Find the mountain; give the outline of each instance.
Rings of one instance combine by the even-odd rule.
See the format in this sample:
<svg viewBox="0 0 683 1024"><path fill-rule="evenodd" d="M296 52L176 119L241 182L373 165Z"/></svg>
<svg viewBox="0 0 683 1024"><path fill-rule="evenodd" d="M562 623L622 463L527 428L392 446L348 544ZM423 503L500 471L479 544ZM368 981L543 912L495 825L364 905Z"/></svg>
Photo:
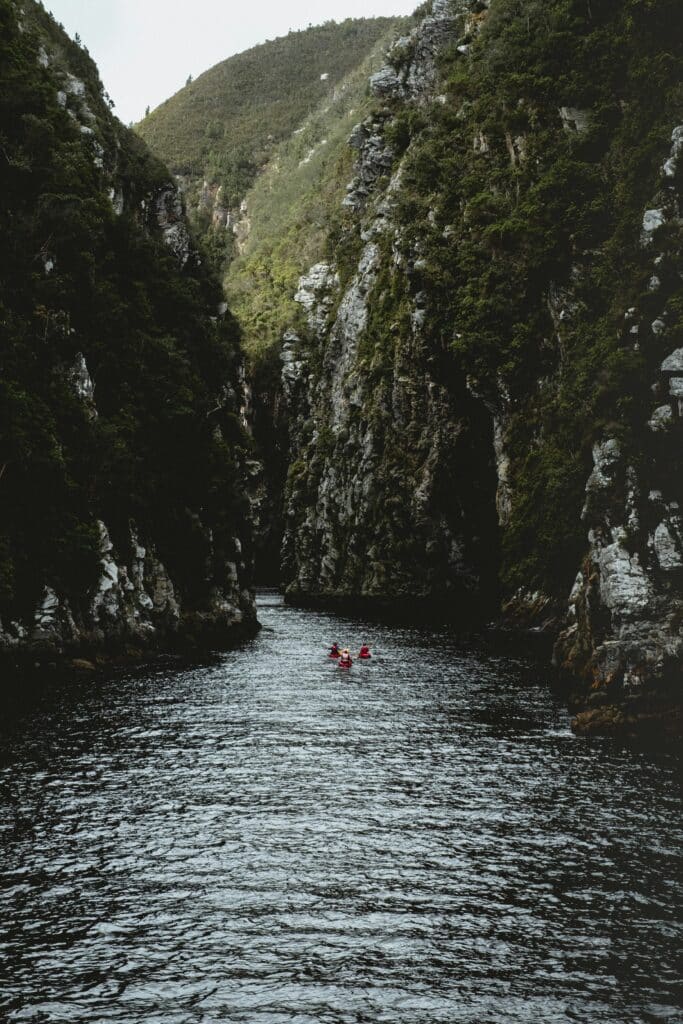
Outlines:
<svg viewBox="0 0 683 1024"><path fill-rule="evenodd" d="M282 512L281 577L290 602L418 611L462 625L497 620L501 627L544 634L555 646L555 665L575 681L576 729L622 731L679 726L683 671L683 550L681 436L683 377L681 185L682 18L673 0L593 5L571 0L433 1L413 30L394 45L385 67L371 77L372 108L350 133L355 165L343 205L327 223L327 257L314 263L290 295L300 308L280 342L281 376L270 396L273 430L287 470ZM252 216L252 236L262 228Z"/></svg>
<svg viewBox="0 0 683 1024"><path fill-rule="evenodd" d="M337 85L333 92L301 122L294 133L275 146L267 163L242 199L240 216L234 221L235 247L224 276L226 290L243 331L245 349L252 365L257 365L272 347L279 344L284 330L291 325L298 312L294 297L300 276L311 264L325 257L331 227L342 211L346 188L353 169L353 152L347 140L359 117L367 116L372 103L368 90L369 77L383 65L388 45L397 38L393 27Z"/></svg>
<svg viewBox="0 0 683 1024"><path fill-rule="evenodd" d="M93 658L123 650L134 653L182 642L230 642L256 627L251 580L251 507L247 488L252 444L242 426L242 360L236 323L226 311L220 284L197 248L185 220L182 199L166 167L113 116L93 62L33 0L0 0L0 228L3 240L0 263L0 652L6 660L54 661L77 654Z"/></svg>
<svg viewBox="0 0 683 1024"><path fill-rule="evenodd" d="M348 19L339 24L332 21L272 40L232 57L205 72L145 117L137 127L139 134L176 175L183 176L193 198L205 179L213 189L221 188L218 205L227 211L237 206L278 143L295 133L306 116L322 103L331 100L343 78L361 62L382 37L401 23L401 19L378 18L374 19Z"/></svg>

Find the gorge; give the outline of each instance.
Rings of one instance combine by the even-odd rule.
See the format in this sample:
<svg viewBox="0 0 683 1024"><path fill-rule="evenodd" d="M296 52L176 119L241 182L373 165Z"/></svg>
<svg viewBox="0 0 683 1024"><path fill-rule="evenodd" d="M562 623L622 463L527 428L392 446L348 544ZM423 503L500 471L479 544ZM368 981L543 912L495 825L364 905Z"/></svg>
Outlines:
<svg viewBox="0 0 683 1024"><path fill-rule="evenodd" d="M11 341L3 376L11 382L5 401L0 645L10 658L94 657L107 646L142 651L177 641L228 643L255 628L252 581L281 584L289 603L426 617L470 630L486 626L547 638L557 670L570 678L578 731L679 730L683 647L681 212L683 161L681 19L673 0L593 5L577 0L432 0L410 19L358 21L291 35L207 72L138 125L136 131L168 164L175 178L110 114L93 66L35 4L3 1L5 67L15 76L3 119L21 126L3 145L4 234L14 239L3 266L3 317ZM285 113L276 86L254 68L295 67ZM232 99L223 109L216 98L230 86Z"/></svg>
<svg viewBox="0 0 683 1024"><path fill-rule="evenodd" d="M38 0L0 0L0 966L0 1019L10 1024L670 1024L681 1020L681 683L683 679L683 23L679 0L426 0L411 17L348 18L292 32L221 61L128 128L116 118L93 59ZM154 58L165 59L174 15L208 30L223 3L110 0L78 9L131 30L134 8L153 18Z"/></svg>

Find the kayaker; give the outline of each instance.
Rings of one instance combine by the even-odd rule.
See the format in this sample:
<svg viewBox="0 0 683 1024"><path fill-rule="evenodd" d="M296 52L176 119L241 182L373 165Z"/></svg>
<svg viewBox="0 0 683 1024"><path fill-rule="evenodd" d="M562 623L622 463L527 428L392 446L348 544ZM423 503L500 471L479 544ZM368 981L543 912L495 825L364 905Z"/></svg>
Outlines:
<svg viewBox="0 0 683 1024"><path fill-rule="evenodd" d="M352 659L350 653L348 649L344 649L342 653L338 663L340 667L346 668L350 668L352 664Z"/></svg>
<svg viewBox="0 0 683 1024"><path fill-rule="evenodd" d="M370 649L365 642L360 648L359 657L361 659L370 659L371 655Z"/></svg>
<svg viewBox="0 0 683 1024"><path fill-rule="evenodd" d="M329 657L335 659L339 658L341 654L338 643L334 642L329 650Z"/></svg>

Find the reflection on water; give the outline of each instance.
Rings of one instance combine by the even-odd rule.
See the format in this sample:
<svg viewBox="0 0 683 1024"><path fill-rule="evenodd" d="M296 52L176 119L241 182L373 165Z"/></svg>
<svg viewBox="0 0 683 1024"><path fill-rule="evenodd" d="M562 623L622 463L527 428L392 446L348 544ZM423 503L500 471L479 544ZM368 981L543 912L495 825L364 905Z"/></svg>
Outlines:
<svg viewBox="0 0 683 1024"><path fill-rule="evenodd" d="M202 668L150 670L45 696L2 729L4 755L0 768L0 861L3 896L0 912L0 1018L9 1022L188 1024L192 1022L351 1022L511 1024L682 1021L675 963L680 915L680 804L674 755L640 752L571 736L565 710L523 662L464 646L444 633L388 628L286 608L271 594L261 599L262 633L246 647ZM377 653L373 662L343 673L325 658L325 644L336 640L356 647L366 638Z"/></svg>

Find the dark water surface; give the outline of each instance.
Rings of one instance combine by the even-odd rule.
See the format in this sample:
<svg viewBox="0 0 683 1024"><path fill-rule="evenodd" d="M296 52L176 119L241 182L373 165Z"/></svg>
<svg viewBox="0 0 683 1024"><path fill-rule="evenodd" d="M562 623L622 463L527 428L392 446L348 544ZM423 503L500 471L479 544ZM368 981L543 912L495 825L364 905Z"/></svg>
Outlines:
<svg viewBox="0 0 683 1024"><path fill-rule="evenodd" d="M362 625L328 615L285 609L274 596L262 598L263 631L255 641L206 668L154 670L61 689L3 725L0 771L0 1021L181 1024L196 1022L359 1022L509 1024L682 1021L675 960L679 949L681 804L674 754L631 751L607 741L573 738L562 704L522 661L465 646L445 633ZM325 660L322 646L328 639L356 645L367 638L383 656L346 674Z"/></svg>

